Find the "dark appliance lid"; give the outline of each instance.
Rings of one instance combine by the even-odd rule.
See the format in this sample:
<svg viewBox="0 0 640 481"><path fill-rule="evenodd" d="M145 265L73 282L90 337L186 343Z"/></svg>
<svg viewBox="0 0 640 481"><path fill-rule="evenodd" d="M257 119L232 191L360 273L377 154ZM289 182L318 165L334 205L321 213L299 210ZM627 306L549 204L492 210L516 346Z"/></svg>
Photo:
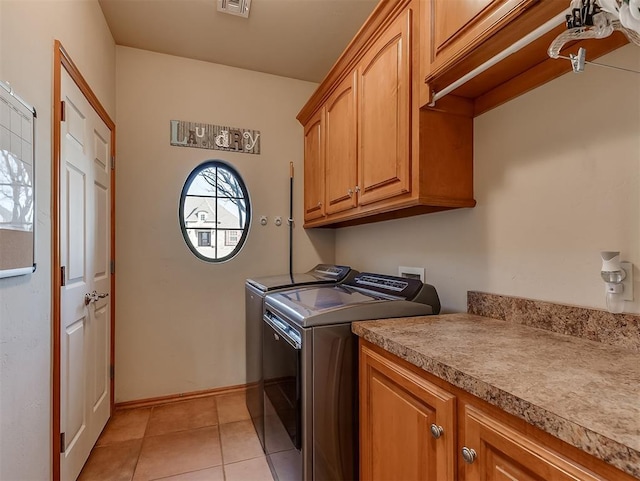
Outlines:
<svg viewBox="0 0 640 481"><path fill-rule="evenodd" d="M267 308L302 327L308 327L360 320L435 314L441 309L435 288L418 280L370 273L362 273L351 277L338 286L322 286L298 288L267 295L265 303ZM413 300L418 302L408 302Z"/></svg>
<svg viewBox="0 0 640 481"><path fill-rule="evenodd" d="M278 289L316 284L334 284L343 281L351 271L351 267L328 264L318 264L314 268L307 272L303 273L286 274L248 279L246 282L262 292L267 292Z"/></svg>

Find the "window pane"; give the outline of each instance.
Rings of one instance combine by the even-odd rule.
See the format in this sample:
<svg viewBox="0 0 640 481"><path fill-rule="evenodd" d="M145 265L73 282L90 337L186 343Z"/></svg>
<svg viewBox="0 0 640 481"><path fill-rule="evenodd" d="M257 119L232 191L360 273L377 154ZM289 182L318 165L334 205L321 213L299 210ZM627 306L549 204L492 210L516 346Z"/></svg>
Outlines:
<svg viewBox="0 0 640 481"><path fill-rule="evenodd" d="M188 195L212 196L216 195L216 167L211 167L202 170L193 180L189 188Z"/></svg>
<svg viewBox="0 0 640 481"><path fill-rule="evenodd" d="M186 227L201 227L214 228L216 225L216 205L215 198L205 197L193 197L189 196L184 199L184 206L182 214L184 221Z"/></svg>
<svg viewBox="0 0 640 481"><path fill-rule="evenodd" d="M241 187L237 179L231 171L225 168L219 167L217 170L217 178L218 196L223 197L234 197L239 198L244 197Z"/></svg>
<svg viewBox="0 0 640 481"><path fill-rule="evenodd" d="M199 229L187 229L188 238L194 248L203 256L208 257L215 258L215 237L209 232L205 233Z"/></svg>
<svg viewBox="0 0 640 481"><path fill-rule="evenodd" d="M246 223L246 203L245 199L229 199L219 198L217 201L217 227L220 228L243 229Z"/></svg>

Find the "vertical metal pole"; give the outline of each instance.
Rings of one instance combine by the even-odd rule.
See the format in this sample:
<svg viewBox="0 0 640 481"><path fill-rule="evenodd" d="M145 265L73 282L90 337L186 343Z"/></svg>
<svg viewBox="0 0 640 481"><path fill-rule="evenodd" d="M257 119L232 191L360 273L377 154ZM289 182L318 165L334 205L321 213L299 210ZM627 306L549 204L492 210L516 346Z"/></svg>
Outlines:
<svg viewBox="0 0 640 481"><path fill-rule="evenodd" d="M288 221L289 225L289 273L293 283L293 193L294 173L294 169L293 162L290 162L290 166L289 205L289 217Z"/></svg>

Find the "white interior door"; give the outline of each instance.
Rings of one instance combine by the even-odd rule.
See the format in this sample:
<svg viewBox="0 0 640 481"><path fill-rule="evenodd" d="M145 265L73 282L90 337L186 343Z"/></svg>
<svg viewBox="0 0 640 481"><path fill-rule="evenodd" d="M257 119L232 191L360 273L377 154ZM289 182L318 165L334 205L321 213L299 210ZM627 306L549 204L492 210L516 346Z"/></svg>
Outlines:
<svg viewBox="0 0 640 481"><path fill-rule="evenodd" d="M60 360L61 364L61 431L65 434L61 464L61 480L67 481L75 480L110 415L110 268L110 154L111 132L64 69L61 71L61 97L64 102L64 119L61 124L60 187L60 257L64 272L61 300ZM96 295L90 296L86 304L85 296L95 291Z"/></svg>

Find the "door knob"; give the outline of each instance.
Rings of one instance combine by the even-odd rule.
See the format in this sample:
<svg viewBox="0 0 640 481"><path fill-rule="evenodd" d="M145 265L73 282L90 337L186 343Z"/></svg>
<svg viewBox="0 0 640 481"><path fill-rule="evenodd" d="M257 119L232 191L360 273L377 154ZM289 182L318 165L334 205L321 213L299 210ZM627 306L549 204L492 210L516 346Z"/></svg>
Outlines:
<svg viewBox="0 0 640 481"><path fill-rule="evenodd" d="M98 293L98 292L94 290L94 291L90 293L86 293L84 299L85 305L89 305L91 302L95 302L101 299L105 298L110 294L106 293Z"/></svg>

